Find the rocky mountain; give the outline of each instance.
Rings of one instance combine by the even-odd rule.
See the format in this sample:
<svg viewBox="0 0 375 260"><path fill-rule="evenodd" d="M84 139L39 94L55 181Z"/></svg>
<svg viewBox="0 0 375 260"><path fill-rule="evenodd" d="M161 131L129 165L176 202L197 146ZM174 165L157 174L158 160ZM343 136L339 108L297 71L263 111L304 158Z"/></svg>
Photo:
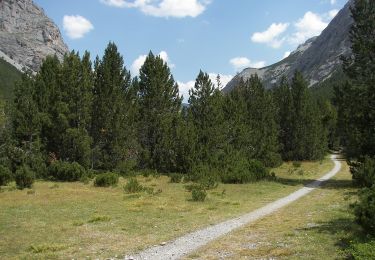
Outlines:
<svg viewBox="0 0 375 260"><path fill-rule="evenodd" d="M42 8L38 7L32 0L0 0L0 56L9 63L19 69L26 68L35 72L38 70L44 58L49 55L56 55L61 59L68 50L67 46L64 42L58 28L51 19L46 16Z"/></svg>
<svg viewBox="0 0 375 260"><path fill-rule="evenodd" d="M284 75L290 80L296 70L301 71L310 84L312 86L329 78L341 67L341 61L340 57L343 55L350 55L351 52L349 34L350 28L354 21L351 16L350 7L355 0L350 0L330 23L320 36L309 39L305 43L300 46L286 58L275 64L260 69L248 68L244 70L232 79L222 91L229 92L237 85L241 78L245 80L251 77L251 75L256 74L260 77L267 88L271 88L280 81Z"/></svg>

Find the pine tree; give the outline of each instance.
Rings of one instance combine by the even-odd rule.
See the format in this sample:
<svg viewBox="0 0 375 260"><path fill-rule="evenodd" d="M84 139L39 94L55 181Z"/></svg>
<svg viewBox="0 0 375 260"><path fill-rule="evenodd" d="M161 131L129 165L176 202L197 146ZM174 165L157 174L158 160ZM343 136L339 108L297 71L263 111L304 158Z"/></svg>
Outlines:
<svg viewBox="0 0 375 260"><path fill-rule="evenodd" d="M138 93L139 103L139 141L142 148L141 163L141 167L148 167L163 172L173 171L176 167L176 152L174 148L175 135L178 122L178 118L181 111L181 98L179 97L178 86L170 72L168 65L159 56L155 56L150 52L143 66L141 67L138 85L139 89Z"/></svg>
<svg viewBox="0 0 375 260"><path fill-rule="evenodd" d="M353 56L344 59L344 71L349 78L348 82L336 90L336 104L338 104L339 120L339 124L348 158L360 158L366 155L375 156L375 59L375 5L374 1L364 0L356 0L354 5L351 9L354 22L350 34Z"/></svg>
<svg viewBox="0 0 375 260"><path fill-rule="evenodd" d="M208 74L200 71L197 77L194 88L189 91L190 96L189 101L190 106L189 111L198 136L198 142L197 146L199 150L197 152L198 160L202 163L217 163L219 159L220 154L222 154L225 146L225 134L223 126L224 121L223 106L223 97L221 93L211 81Z"/></svg>
<svg viewBox="0 0 375 260"><path fill-rule="evenodd" d="M91 134L93 138L94 145L93 158L93 164L95 168L106 169L112 169L116 167L119 162L128 158L128 154L131 153L132 147L130 147L133 137L129 135L130 131L134 126L134 122L128 121L128 108L132 105L126 98L131 85L130 72L126 70L122 56L118 52L116 45L113 43L109 43L101 60L97 58L94 65L94 81L93 96L92 119Z"/></svg>
<svg viewBox="0 0 375 260"><path fill-rule="evenodd" d="M277 110L277 120L279 127L279 139L281 155L284 160L291 160L292 158L291 153L293 149L291 141L292 141L293 131L292 133L293 127L293 102L291 90L286 78L283 78L279 86L273 90L274 98L276 104Z"/></svg>

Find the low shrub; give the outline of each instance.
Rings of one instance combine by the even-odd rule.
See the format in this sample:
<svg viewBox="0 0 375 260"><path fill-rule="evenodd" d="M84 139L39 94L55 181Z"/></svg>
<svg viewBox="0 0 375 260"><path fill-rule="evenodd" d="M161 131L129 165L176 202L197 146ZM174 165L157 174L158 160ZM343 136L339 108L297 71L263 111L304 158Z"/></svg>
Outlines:
<svg viewBox="0 0 375 260"><path fill-rule="evenodd" d="M348 259L356 259L360 260L375 259L375 240L364 242L357 242L351 243L350 247L346 250L346 251L349 255Z"/></svg>
<svg viewBox="0 0 375 260"><path fill-rule="evenodd" d="M133 176L134 174L134 169L135 169L137 165L137 161L135 160L126 160L118 163L115 170L117 172L122 176Z"/></svg>
<svg viewBox="0 0 375 260"><path fill-rule="evenodd" d="M24 165L20 167L19 167L15 174L15 178L16 184L18 189L31 188L34 182L35 178L35 174L28 166Z"/></svg>
<svg viewBox="0 0 375 260"><path fill-rule="evenodd" d="M117 184L119 180L119 178L118 174L114 173L104 173L97 175L94 181L94 186L99 187L106 187L113 186Z"/></svg>
<svg viewBox="0 0 375 260"><path fill-rule="evenodd" d="M184 177L184 175L182 174L176 173L172 173L169 175L170 179L170 183L181 183Z"/></svg>
<svg viewBox="0 0 375 260"><path fill-rule="evenodd" d="M300 168L302 164L300 161L293 161L292 164L294 168Z"/></svg>
<svg viewBox="0 0 375 260"><path fill-rule="evenodd" d="M2 165L0 165L0 186L4 186L8 184L11 180L12 179L11 172L8 168Z"/></svg>
<svg viewBox="0 0 375 260"><path fill-rule="evenodd" d="M126 185L123 188L126 193L135 193L142 192L144 189L144 187L140 184L136 178L130 178Z"/></svg>
<svg viewBox="0 0 375 260"><path fill-rule="evenodd" d="M205 201L206 197L207 197L207 193L206 190L201 187L197 186L195 187L193 187L191 191L192 195L192 201L197 201L201 202Z"/></svg>
<svg viewBox="0 0 375 260"><path fill-rule="evenodd" d="M231 161L223 170L221 177L222 182L225 183L241 184L246 183L258 181L267 178L269 175L268 171L260 161L254 160L249 160L243 157L241 157L236 160Z"/></svg>
<svg viewBox="0 0 375 260"><path fill-rule="evenodd" d="M48 172L51 177L55 180L60 181L67 181L69 182L78 181L84 176L87 174L85 168L76 162L70 163L71 162L56 161L51 164L48 168Z"/></svg>
<svg viewBox="0 0 375 260"><path fill-rule="evenodd" d="M368 234L375 235L375 185L371 188L366 188L360 191L359 196L359 200L354 206L354 210L356 218L357 223L361 225L363 227L364 231L368 233Z"/></svg>

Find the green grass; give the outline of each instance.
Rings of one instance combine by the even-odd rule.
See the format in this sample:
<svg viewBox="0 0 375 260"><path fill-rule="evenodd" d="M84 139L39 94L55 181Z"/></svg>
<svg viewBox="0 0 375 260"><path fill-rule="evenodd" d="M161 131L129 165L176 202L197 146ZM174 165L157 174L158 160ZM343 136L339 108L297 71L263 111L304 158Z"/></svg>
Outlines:
<svg viewBox="0 0 375 260"><path fill-rule="evenodd" d="M354 222L354 218L349 205L356 200L356 189L352 187L351 176L347 165L343 161L343 167L340 173L322 187L317 189L307 196L295 202L273 214L230 234L224 238L210 244L188 258L192 259L196 258L205 259L218 259L222 254L230 255L230 259L329 259L346 258L347 256L343 249L347 247L356 233L360 232L359 228Z"/></svg>
<svg viewBox="0 0 375 260"><path fill-rule="evenodd" d="M183 183L176 184L170 182L168 177L136 177L142 186L152 188L157 192L151 193L141 192L133 194L127 194L122 190L127 181L121 177L118 187L98 188L91 183L87 185L80 183L60 183L37 181L32 189L36 192L28 195L27 190L2 189L0 196L0 256L6 259L77 258L104 258L124 255L174 238L191 231L246 213L299 189L305 182L318 177L333 167L333 163L328 159L321 162L306 162L299 168L305 172L301 175L294 170L292 163L287 163L274 170L281 182L270 182L266 181L242 185L220 184L216 189L208 191L207 199L203 202L191 202L191 193L185 190Z"/></svg>

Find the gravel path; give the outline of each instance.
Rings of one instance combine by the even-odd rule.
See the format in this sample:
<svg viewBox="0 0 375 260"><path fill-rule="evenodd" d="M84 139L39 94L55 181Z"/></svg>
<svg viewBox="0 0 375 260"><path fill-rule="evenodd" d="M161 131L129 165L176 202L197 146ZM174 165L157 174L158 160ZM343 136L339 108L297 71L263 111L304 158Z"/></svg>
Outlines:
<svg viewBox="0 0 375 260"><path fill-rule="evenodd" d="M124 258L126 259L162 260L171 259L177 259L190 254L194 251L212 241L232 231L257 220L272 213L285 206L308 194L326 181L331 178L339 172L341 168L341 163L336 159L336 155L332 155L331 158L334 162L335 165L333 169L321 178L309 184L285 197L268 204L263 207L242 216L193 232L176 239L165 244L166 245L155 246L138 253L137 255Z"/></svg>

